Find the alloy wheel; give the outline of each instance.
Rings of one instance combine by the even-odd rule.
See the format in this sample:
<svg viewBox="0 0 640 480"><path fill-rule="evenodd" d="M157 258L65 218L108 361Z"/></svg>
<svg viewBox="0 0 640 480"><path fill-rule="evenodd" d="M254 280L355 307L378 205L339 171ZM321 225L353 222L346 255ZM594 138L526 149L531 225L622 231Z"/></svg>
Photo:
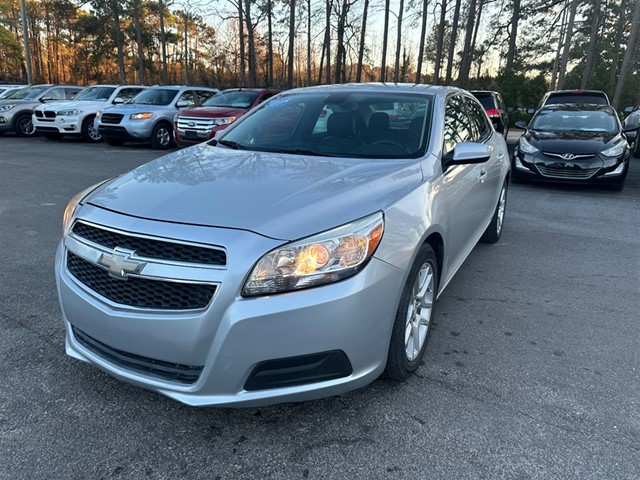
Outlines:
<svg viewBox="0 0 640 480"><path fill-rule="evenodd" d="M426 340L432 314L432 309L434 300L434 292L435 280L433 267L430 263L426 262L421 266L412 290L412 298L409 303L406 316L405 331L405 355L409 361L415 360L418 356Z"/></svg>

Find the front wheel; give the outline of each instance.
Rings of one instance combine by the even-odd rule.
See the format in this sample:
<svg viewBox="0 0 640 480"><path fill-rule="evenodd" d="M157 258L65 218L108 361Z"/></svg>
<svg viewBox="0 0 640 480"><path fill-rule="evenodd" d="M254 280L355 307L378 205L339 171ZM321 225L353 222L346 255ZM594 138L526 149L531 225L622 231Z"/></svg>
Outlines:
<svg viewBox="0 0 640 480"><path fill-rule="evenodd" d="M32 120L32 114L22 114L17 117L15 124L15 132L18 137L30 137L35 136L36 132Z"/></svg>
<svg viewBox="0 0 640 480"><path fill-rule="evenodd" d="M153 149L165 150L170 148L173 144L173 139L172 128L168 124L162 123L158 123L153 129L151 136L150 142Z"/></svg>
<svg viewBox="0 0 640 480"><path fill-rule="evenodd" d="M423 244L419 251L403 290L393 327L385 373L391 379L401 381L408 379L418 368L424 353L430 333L438 286L438 266L435 252L429 244Z"/></svg>
<svg viewBox="0 0 640 480"><path fill-rule="evenodd" d="M88 116L83 122L81 128L81 137L84 142L93 143L101 141L102 137L97 128L94 127L94 120L95 116Z"/></svg>
<svg viewBox="0 0 640 480"><path fill-rule="evenodd" d="M507 180L503 184L493 216L489 225L483 234L480 240L483 243L495 243L500 239L503 228L503 225L506 211L507 195Z"/></svg>

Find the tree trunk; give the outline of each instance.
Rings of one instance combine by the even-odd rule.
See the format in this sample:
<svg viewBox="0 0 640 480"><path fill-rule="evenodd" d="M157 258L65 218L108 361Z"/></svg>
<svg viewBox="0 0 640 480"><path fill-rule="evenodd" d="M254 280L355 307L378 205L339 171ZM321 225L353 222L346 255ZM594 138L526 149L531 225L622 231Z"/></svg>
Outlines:
<svg viewBox="0 0 640 480"><path fill-rule="evenodd" d="M360 35L360 41L358 57L358 61L356 75L356 82L358 83L362 81L362 74L364 57L365 41L366 29L369 4L369 0L365 0L363 11L362 25Z"/></svg>
<svg viewBox="0 0 640 480"><path fill-rule="evenodd" d="M347 0L342 0L342 4L339 11L338 21L336 35L337 33L337 46L335 68L335 83L341 83L344 73L343 71L344 67L344 60L346 56L345 44L344 40L346 20L350 6Z"/></svg>
<svg viewBox="0 0 640 480"><path fill-rule="evenodd" d="M293 88L294 82L294 51L295 29L295 16L296 0L290 0L290 8L289 31L289 37L288 60L288 75L287 84L289 88Z"/></svg>
<svg viewBox="0 0 640 480"><path fill-rule="evenodd" d="M445 84L450 84L452 79L452 74L454 59L455 49L457 38L457 34L459 19L460 10L461 4L461 0L456 0L456 4L455 4L453 21L452 26L451 37L448 52L447 64L446 73Z"/></svg>
<svg viewBox="0 0 640 480"><path fill-rule="evenodd" d="M520 17L520 0L513 0L513 10L511 20L511 32L509 40L509 46L507 55L505 68L507 71L512 70L515 59L518 24Z"/></svg>
<svg viewBox="0 0 640 480"><path fill-rule="evenodd" d="M140 0L134 0L133 4L134 24L136 32L137 55L138 59L139 83L143 85L146 83L145 78L144 59L144 55L142 45L142 34L140 20Z"/></svg>
<svg viewBox="0 0 640 480"><path fill-rule="evenodd" d="M383 41L382 54L380 76L380 81L385 83L386 77L386 59L388 38L389 18L390 4L390 0L385 0L385 9L384 24Z"/></svg>
<svg viewBox="0 0 640 480"><path fill-rule="evenodd" d="M469 6L465 34L465 38L461 63L457 84L462 88L467 88L472 59L473 58L472 41L474 27L476 16L476 0L469 0Z"/></svg>
<svg viewBox="0 0 640 480"><path fill-rule="evenodd" d="M404 7L404 0L400 0L398 17L397 32L397 40L394 71L394 83L398 83L399 79L400 67L400 60L402 32L402 23Z"/></svg>
<svg viewBox="0 0 640 480"><path fill-rule="evenodd" d="M268 29L267 54L268 56L267 61L268 65L267 72L267 82L269 86L272 86L274 81L273 74L273 36L272 19L273 15L272 8L272 0L267 0L267 15Z"/></svg>
<svg viewBox="0 0 640 480"><path fill-rule="evenodd" d="M600 8L601 4L600 0L594 0L594 6L591 30L589 40L589 44L585 63L585 67L581 81L581 89L585 89L591 78L594 67L594 58L597 36L597 32L600 21Z"/></svg>
<svg viewBox="0 0 640 480"><path fill-rule="evenodd" d="M437 42L435 63L434 68L434 73L433 84L438 84L439 82L440 73L442 61L442 52L444 41L444 36L446 16L446 4L447 0L441 0L442 2L440 16L440 22L438 26L438 33Z"/></svg>
<svg viewBox="0 0 640 480"><path fill-rule="evenodd" d="M311 77L311 33L312 22L311 21L311 0L307 0L307 32L307 85L310 86L312 82Z"/></svg>
<svg viewBox="0 0 640 480"><path fill-rule="evenodd" d="M420 43L418 53L417 65L416 80L416 84L419 84L421 81L421 76L424 53L424 47L426 39L427 14L428 0L423 0L421 19L421 24Z"/></svg>
<svg viewBox="0 0 640 480"><path fill-rule="evenodd" d="M572 0L571 3L565 39L561 61L559 70L557 90L561 90L564 88L564 84L570 51L571 44L573 33L573 29L576 11L579 0Z"/></svg>
<svg viewBox="0 0 640 480"><path fill-rule="evenodd" d="M186 12L184 14L184 73L184 84L187 85L189 84L188 65L188 56L189 52L188 45L188 16Z"/></svg>
<svg viewBox="0 0 640 480"><path fill-rule="evenodd" d="M251 15L251 0L245 0L245 6L244 11L246 23L249 55L248 54L249 66L249 85L253 87L257 85L257 66L255 45L254 38L254 30Z"/></svg>
<svg viewBox="0 0 640 480"><path fill-rule="evenodd" d="M621 0L620 7L620 14L617 25L615 39L613 55L610 71L610 76L609 83L613 89L615 85L618 69L620 50L619 46L622 41L622 38L624 34L624 26L626 22L626 17L625 13L626 9L626 0Z"/></svg>
<svg viewBox="0 0 640 480"><path fill-rule="evenodd" d="M331 23L330 25L331 17L331 13L333 2L333 0L326 0L326 6L327 4L326 13L325 38L324 44L326 49L326 83L329 84L331 83L331 34L330 36L331 28Z"/></svg>
<svg viewBox="0 0 640 480"><path fill-rule="evenodd" d="M169 83L167 67L166 35L164 23L164 5L163 0L159 0L159 13L160 29L161 51L162 57L161 61L162 65L162 78L164 85Z"/></svg>
<svg viewBox="0 0 640 480"><path fill-rule="evenodd" d="M617 110L618 109L623 89L627 79L627 74L631 63L635 53L635 49L636 41L640 24L640 0L635 0L635 4L631 21L631 30L628 39L623 60L615 90L612 103L613 108Z"/></svg>
<svg viewBox="0 0 640 480"><path fill-rule="evenodd" d="M246 86L246 61L245 52L244 29L244 15L243 0L238 0L238 11L239 33L240 59L240 86L242 87Z"/></svg>
<svg viewBox="0 0 640 480"><path fill-rule="evenodd" d="M118 7L118 0L111 0L112 11L114 22L115 37L117 52L117 59L119 74L119 80L121 84L126 84L126 74L124 64L124 41L122 36L122 32L120 24L120 15Z"/></svg>
<svg viewBox="0 0 640 480"><path fill-rule="evenodd" d="M567 10L565 8L561 15L561 21L560 32L558 36L558 41L552 72L552 76L550 86L550 90L555 90L557 84L558 66L559 66L562 48L562 42L565 35Z"/></svg>

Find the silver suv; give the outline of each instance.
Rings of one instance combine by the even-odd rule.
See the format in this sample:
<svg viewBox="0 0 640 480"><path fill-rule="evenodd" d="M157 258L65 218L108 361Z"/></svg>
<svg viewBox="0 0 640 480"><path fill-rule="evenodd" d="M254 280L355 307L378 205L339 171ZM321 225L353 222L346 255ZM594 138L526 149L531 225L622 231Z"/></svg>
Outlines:
<svg viewBox="0 0 640 480"><path fill-rule="evenodd" d="M85 142L96 142L101 140L101 136L94 127L94 120L97 112L107 105L123 104L148 87L125 85L94 85L81 92L71 101L57 102L53 104L43 105L35 108L32 119L36 131L43 134L48 139L61 139L64 135L81 136Z"/></svg>
<svg viewBox="0 0 640 480"><path fill-rule="evenodd" d="M32 122L32 115L34 109L44 103L73 99L84 87L65 85L42 84L28 87L13 93L10 97L0 100L0 135L9 131L15 131L16 135L20 137L30 137L36 134L35 128Z"/></svg>
<svg viewBox="0 0 640 480"><path fill-rule="evenodd" d="M219 92L217 88L186 86L154 86L134 97L128 104L105 108L96 115L95 126L108 145L123 145L126 141L143 142L150 142L153 149L167 149L174 145L173 130L173 120L175 115L180 109L200 106L207 99Z"/></svg>

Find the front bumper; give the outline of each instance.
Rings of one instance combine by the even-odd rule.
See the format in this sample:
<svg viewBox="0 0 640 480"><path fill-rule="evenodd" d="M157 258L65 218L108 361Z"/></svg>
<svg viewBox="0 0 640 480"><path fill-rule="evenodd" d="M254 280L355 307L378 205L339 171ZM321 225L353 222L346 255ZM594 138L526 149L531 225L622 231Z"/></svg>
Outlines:
<svg viewBox="0 0 640 480"><path fill-rule="evenodd" d="M130 141L137 141L141 142L148 141L151 137L152 132L156 119L152 118L143 120L130 120L126 117L118 124L103 123L97 119L93 124L98 128L98 132L104 137L108 137Z"/></svg>
<svg viewBox="0 0 640 480"><path fill-rule="evenodd" d="M13 115L0 114L0 132L10 131L14 130L13 129L12 121Z"/></svg>
<svg viewBox="0 0 640 480"><path fill-rule="evenodd" d="M625 150L624 154L617 157L607 157L597 154L590 158L570 160L549 156L540 151L534 154L526 154L515 147L512 164L513 171L522 178L530 180L538 180L552 182L584 184L608 184L615 183L626 176L628 170L629 154L629 148Z"/></svg>
<svg viewBox="0 0 640 480"><path fill-rule="evenodd" d="M200 129L180 128L174 124L174 136L177 144L181 146L190 146L195 145L216 137L217 133L226 129L230 124L220 125L205 129Z"/></svg>
<svg viewBox="0 0 640 480"><path fill-rule="evenodd" d="M338 394L364 386L377 378L384 369L393 322L405 274L401 270L374 258L358 275L337 283L297 292L253 298L242 298L239 294L246 276L259 256L282 243L247 232L171 224L171 238L207 243L213 238L228 249L229 267L199 271L199 280L213 282L219 285L213 300L205 310L189 312L140 311L106 302L79 283L66 268L66 246L61 242L56 255L56 279L66 332L66 353L72 357L89 362L122 380L153 390L189 405L218 405L251 406L312 399ZM351 368L344 376L296 385L263 389L247 388L252 372L264 362L318 354L336 351L345 355ZM83 341L83 334L115 351L168 364L195 368L197 380L189 385L130 368L128 364L113 358ZM85 205L82 216L98 223L155 236L167 236L167 225L157 222L128 218Z"/></svg>
<svg viewBox="0 0 640 480"><path fill-rule="evenodd" d="M39 118L34 114L32 117L32 121L36 131L43 133L56 133L73 135L77 135L81 134L81 128L83 119L79 116L57 116L53 118Z"/></svg>

